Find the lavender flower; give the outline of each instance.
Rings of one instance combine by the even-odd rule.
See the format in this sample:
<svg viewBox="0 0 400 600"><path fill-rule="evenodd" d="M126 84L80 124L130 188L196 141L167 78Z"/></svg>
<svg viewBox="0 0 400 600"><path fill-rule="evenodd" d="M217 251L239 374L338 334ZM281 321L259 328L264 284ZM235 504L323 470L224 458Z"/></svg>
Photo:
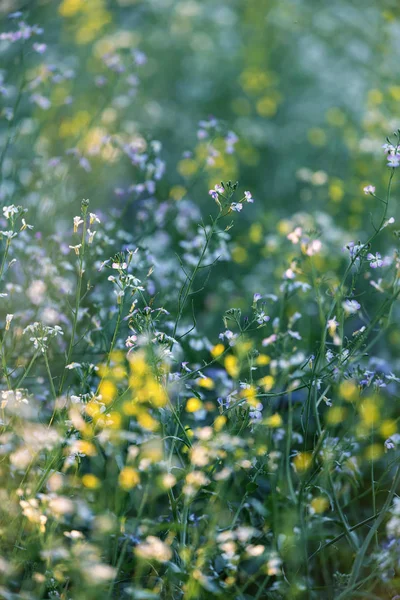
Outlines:
<svg viewBox="0 0 400 600"><path fill-rule="evenodd" d="M374 269L383 265L383 260L381 259L381 255L378 251L375 255L371 253L368 253L367 258L368 261L370 261L370 267Z"/></svg>

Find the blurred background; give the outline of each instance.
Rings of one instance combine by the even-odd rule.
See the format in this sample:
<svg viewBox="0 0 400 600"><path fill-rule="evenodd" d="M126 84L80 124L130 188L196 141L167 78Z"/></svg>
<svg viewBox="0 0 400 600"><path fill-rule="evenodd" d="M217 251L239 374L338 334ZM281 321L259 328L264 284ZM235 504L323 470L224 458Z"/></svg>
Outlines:
<svg viewBox="0 0 400 600"><path fill-rule="evenodd" d="M3 205L16 200L31 208L43 231L67 229L82 197L89 197L96 209L121 209L125 228L140 221L140 201L129 197L129 188L139 183L138 172L143 166L135 154L154 140L161 142L156 199L161 213L167 203L191 203L205 219L214 206L207 190L222 180L239 180L241 190L251 190L256 203L236 219L231 245L233 262L216 269L211 279L218 288L203 298L203 308L220 310L229 302L241 306L257 291L270 287L271 275L280 277L291 250L283 263L277 236L286 236L305 214L310 215L310 228L340 244L362 238L377 207L375 199L363 193L363 186L373 184L384 195L388 175L381 147L386 137L399 126L400 81L398 71L400 52L400 5L394 0L337 0L333 4L307 0L33 0L25 2L1 0L2 32L15 28L15 16L10 19L9 12L21 11L25 21L44 29L36 41L47 45L26 54L16 43L4 49L1 68L2 102L0 132L3 150L0 194ZM338 270L338 259L322 254L318 266L326 272ZM120 160L120 150L127 141L135 147L121 152L132 160ZM213 131L213 118L220 120L220 130ZM389 216L396 216L394 201ZM219 284L222 270L227 280Z"/></svg>

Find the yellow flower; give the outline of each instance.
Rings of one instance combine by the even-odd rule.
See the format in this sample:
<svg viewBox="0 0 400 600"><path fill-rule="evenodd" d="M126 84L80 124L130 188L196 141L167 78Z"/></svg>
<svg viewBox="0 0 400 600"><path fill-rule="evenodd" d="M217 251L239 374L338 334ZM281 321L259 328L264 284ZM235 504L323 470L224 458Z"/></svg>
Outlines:
<svg viewBox="0 0 400 600"><path fill-rule="evenodd" d="M144 428L149 430L154 431L158 428L158 423L149 413L145 412L138 414L137 419L138 423Z"/></svg>
<svg viewBox="0 0 400 600"><path fill-rule="evenodd" d="M269 356L263 354L259 354L256 359L254 363L258 366L265 366L269 364L271 360Z"/></svg>
<svg viewBox="0 0 400 600"><path fill-rule="evenodd" d="M261 243L263 234L262 225L259 223L253 223L250 228L249 231L249 237L252 243L257 244Z"/></svg>
<svg viewBox="0 0 400 600"><path fill-rule="evenodd" d="M224 362L224 366L226 370L231 377L236 378L239 374L240 369L239 366L237 357L236 357L232 355L228 355L227 357L226 355Z"/></svg>
<svg viewBox="0 0 400 600"><path fill-rule="evenodd" d="M359 390L356 384L353 380L345 380L340 384L339 389L339 395L345 400L349 402L353 402L358 398L359 394Z"/></svg>
<svg viewBox="0 0 400 600"><path fill-rule="evenodd" d="M202 378L196 379L199 386L209 390L213 389L215 386L214 382L213 381L210 377L206 377Z"/></svg>
<svg viewBox="0 0 400 600"><path fill-rule="evenodd" d="M112 429L119 429L121 428L122 420L121 414L115 411L113 411L108 414L107 415L106 421L107 427L108 427Z"/></svg>
<svg viewBox="0 0 400 600"><path fill-rule="evenodd" d="M266 418L264 422L266 425L272 428L276 428L281 426L282 422L282 420L281 416L277 413L276 413Z"/></svg>
<svg viewBox="0 0 400 600"><path fill-rule="evenodd" d="M158 382L153 379L148 378L141 392L142 396L148 401L152 402L155 406L160 407L164 406L167 402L167 396L162 386Z"/></svg>
<svg viewBox="0 0 400 600"><path fill-rule="evenodd" d="M126 491L130 490L136 486L140 483L140 476L138 472L134 468L130 467L124 467L121 471L118 479L120 487Z"/></svg>
<svg viewBox="0 0 400 600"><path fill-rule="evenodd" d="M312 513L317 513L317 514L325 512L328 508L329 506L329 502L327 498L322 496L318 496L311 501L311 509Z"/></svg>
<svg viewBox="0 0 400 600"><path fill-rule="evenodd" d="M178 185L171 187L170 193L170 197L174 199L176 201L178 201L182 199L186 193L186 189L182 186Z"/></svg>
<svg viewBox="0 0 400 600"><path fill-rule="evenodd" d="M297 471L301 472L305 471L310 467L312 460L312 454L309 452L299 452L294 458L293 463Z"/></svg>
<svg viewBox="0 0 400 600"><path fill-rule="evenodd" d="M203 407L203 403L196 397L192 397L190 398L189 398L186 404L186 411L190 413L191 413L195 412L199 410Z"/></svg>
<svg viewBox="0 0 400 600"><path fill-rule="evenodd" d="M66 17L72 17L81 10L83 4L83 0L63 0L59 7L59 12L61 16Z"/></svg>
<svg viewBox="0 0 400 600"><path fill-rule="evenodd" d="M137 415L140 410L140 408L138 404L132 400L128 400L124 402L122 406L122 410L124 414L129 416L133 416Z"/></svg>
<svg viewBox="0 0 400 600"><path fill-rule="evenodd" d="M99 392L101 396L102 402L107 405L111 403L115 399L117 395L117 389L115 385L112 381L108 380L103 380L100 384L99 388Z"/></svg>
<svg viewBox="0 0 400 600"><path fill-rule="evenodd" d="M216 358L220 356L224 352L225 348L223 344L219 343L217 344L211 348L210 352L213 358Z"/></svg>
<svg viewBox="0 0 400 600"><path fill-rule="evenodd" d="M85 411L88 416L89 416L95 421L100 417L101 413L101 407L97 401L95 400L91 400L85 407Z"/></svg>
<svg viewBox="0 0 400 600"><path fill-rule="evenodd" d="M196 161L192 159L187 158L182 160L178 163L177 169L180 175L184 177L189 177L195 174L198 169L198 166Z"/></svg>
<svg viewBox="0 0 400 600"><path fill-rule="evenodd" d="M223 428L227 421L226 417L222 415L220 415L215 419L214 424L214 428L216 432L220 431Z"/></svg>
<svg viewBox="0 0 400 600"><path fill-rule="evenodd" d="M332 425L336 425L344 421L346 417L347 413L347 412L346 408L338 406L334 406L336 407L331 407L328 412L326 417L327 423Z"/></svg>
<svg viewBox="0 0 400 600"><path fill-rule="evenodd" d="M130 366L132 374L139 376L143 375L149 371L149 368L146 362L145 357L143 352L135 352L137 353L132 353L129 357Z"/></svg>
<svg viewBox="0 0 400 600"><path fill-rule="evenodd" d="M268 375L259 380L259 384L263 387L266 392L269 392L272 388L274 384L274 377L270 375Z"/></svg>
<svg viewBox="0 0 400 600"><path fill-rule="evenodd" d="M372 444L366 448L365 453L365 458L368 460L372 461L379 460L380 457L384 454L384 450L382 445L377 443L373 444Z"/></svg>
<svg viewBox="0 0 400 600"><path fill-rule="evenodd" d="M95 446L91 442L84 440L79 440L75 443L74 447L77 452L84 454L88 456L96 456L97 452Z"/></svg>
<svg viewBox="0 0 400 600"><path fill-rule="evenodd" d="M237 245L238 246L234 247L231 253L232 254L232 258L236 263L241 264L245 263L247 261L248 257L248 253L246 249L244 247Z"/></svg>
<svg viewBox="0 0 400 600"><path fill-rule="evenodd" d="M397 432L397 428L396 421L392 419L387 419L389 420L384 420L381 424L379 430L382 436L385 438L391 437L393 435Z"/></svg>
<svg viewBox="0 0 400 600"><path fill-rule="evenodd" d="M100 487L101 483L99 479L95 475L91 474L84 474L82 478L82 482L85 487L89 489L97 489Z"/></svg>
<svg viewBox="0 0 400 600"><path fill-rule="evenodd" d="M380 414L377 404L373 398L366 398L362 403L359 409L361 417L365 425L373 425L378 422Z"/></svg>

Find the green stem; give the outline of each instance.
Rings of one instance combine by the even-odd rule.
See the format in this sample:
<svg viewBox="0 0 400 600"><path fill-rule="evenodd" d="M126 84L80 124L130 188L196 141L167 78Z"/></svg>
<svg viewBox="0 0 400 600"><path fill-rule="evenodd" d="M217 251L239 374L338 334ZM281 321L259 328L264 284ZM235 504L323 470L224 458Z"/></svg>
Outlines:
<svg viewBox="0 0 400 600"><path fill-rule="evenodd" d="M374 524L369 531L361 547L357 553L350 576L348 586L338 598L340 600L346 598L347 592L351 592L356 584L364 561L365 555L371 542L383 521L389 509L396 491L397 492L400 481L400 464L396 471L389 493L380 513Z"/></svg>
<svg viewBox="0 0 400 600"><path fill-rule="evenodd" d="M83 218L82 228L81 245L78 264L78 277L73 321L72 326L71 336L64 368L58 392L61 396L67 372L66 367L70 362L75 341L81 297L83 277L83 269L85 249L87 218L87 206L82 206L82 220Z"/></svg>
<svg viewBox="0 0 400 600"><path fill-rule="evenodd" d="M19 389L21 386L23 382L28 375L39 353L39 350L37 350L33 356L27 368L24 373L21 377L17 383L16 388L17 389Z"/></svg>

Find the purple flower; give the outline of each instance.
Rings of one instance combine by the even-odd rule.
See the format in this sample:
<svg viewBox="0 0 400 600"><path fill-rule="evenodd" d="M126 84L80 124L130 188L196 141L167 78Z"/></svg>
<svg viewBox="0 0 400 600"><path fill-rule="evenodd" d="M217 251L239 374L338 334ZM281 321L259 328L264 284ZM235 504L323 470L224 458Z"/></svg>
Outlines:
<svg viewBox="0 0 400 600"><path fill-rule="evenodd" d="M255 293L253 297L253 302L256 302L262 298L260 297L262 297L260 293Z"/></svg>
<svg viewBox="0 0 400 600"><path fill-rule="evenodd" d="M244 194L245 200L250 203L253 203L254 201L253 197L252 196L251 192L247 191L245 191Z"/></svg>
<svg viewBox="0 0 400 600"><path fill-rule="evenodd" d="M375 255L371 253L368 253L367 258L368 261L370 261L370 267L374 269L383 265L383 261L381 258L380 252L379 254L378 251Z"/></svg>
<svg viewBox="0 0 400 600"><path fill-rule="evenodd" d="M79 163L80 165L86 172L90 172L91 170L91 166L87 158L86 157L82 157L79 159Z"/></svg>
<svg viewBox="0 0 400 600"><path fill-rule="evenodd" d="M34 43L33 46L34 51L38 53L39 54L44 54L47 48L47 45L44 43Z"/></svg>
<svg viewBox="0 0 400 600"><path fill-rule="evenodd" d="M342 305L344 309L347 314L353 314L357 312L361 307L361 306L356 300L352 300L346 299L342 304Z"/></svg>
<svg viewBox="0 0 400 600"><path fill-rule="evenodd" d="M51 101L47 98L39 94L33 94L31 97L31 101L38 105L38 106L44 110L48 110L51 106Z"/></svg>
<svg viewBox="0 0 400 600"><path fill-rule="evenodd" d="M396 153L392 155L388 155L387 159L388 161L387 166L390 167L395 168L400 166L400 154L398 153Z"/></svg>
<svg viewBox="0 0 400 600"><path fill-rule="evenodd" d="M136 50L134 50L132 53L136 65L141 66L147 63L147 57L142 51Z"/></svg>
<svg viewBox="0 0 400 600"><path fill-rule="evenodd" d="M241 211L243 207L242 203L233 203L235 202L231 203L230 208L232 211L239 212Z"/></svg>
<svg viewBox="0 0 400 600"><path fill-rule="evenodd" d="M225 139L226 147L226 152L231 155L234 151L234 147L237 142L238 142L238 138L236 134L234 132L230 131L229 131Z"/></svg>
<svg viewBox="0 0 400 600"><path fill-rule="evenodd" d="M107 82L107 79L103 76L96 76L95 79L95 85L99 87L100 87L104 86Z"/></svg>
<svg viewBox="0 0 400 600"><path fill-rule="evenodd" d="M224 190L225 189L221 186L217 184L218 185L215 185L214 189L209 190L209 194L213 199L217 201L218 199L219 194L223 194Z"/></svg>
<svg viewBox="0 0 400 600"><path fill-rule="evenodd" d="M270 345L276 342L277 338L277 336L276 334L272 334L272 335L262 340L262 346L265 347Z"/></svg>
<svg viewBox="0 0 400 600"><path fill-rule="evenodd" d="M257 316L257 323L259 323L261 325L269 321L270 319L271 318L267 315L266 315L264 311L261 311Z"/></svg>
<svg viewBox="0 0 400 600"><path fill-rule="evenodd" d="M249 416L253 423L256 423L262 420L262 413L263 407L262 403L258 403L255 407L251 407L249 412Z"/></svg>

